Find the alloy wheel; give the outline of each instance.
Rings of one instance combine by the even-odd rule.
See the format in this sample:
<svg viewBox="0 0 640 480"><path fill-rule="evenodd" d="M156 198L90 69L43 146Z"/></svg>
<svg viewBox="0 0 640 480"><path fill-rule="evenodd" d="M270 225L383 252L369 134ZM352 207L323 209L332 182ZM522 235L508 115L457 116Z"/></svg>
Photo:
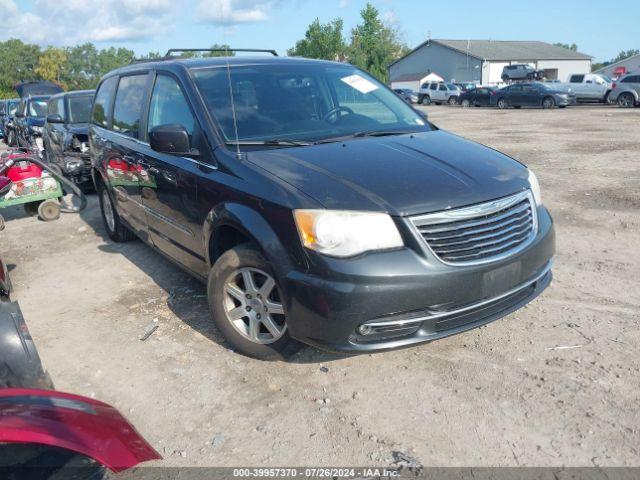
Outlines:
<svg viewBox="0 0 640 480"><path fill-rule="evenodd" d="M224 286L224 309L228 321L241 335L252 342L260 344L269 344L277 341L284 335L286 328L285 316L280 294L275 280L271 275L257 268L247 267L237 270L229 276Z"/></svg>
<svg viewBox="0 0 640 480"><path fill-rule="evenodd" d="M625 93L620 96L618 100L619 105L624 108L630 108L634 106L634 99L632 95L630 94Z"/></svg>

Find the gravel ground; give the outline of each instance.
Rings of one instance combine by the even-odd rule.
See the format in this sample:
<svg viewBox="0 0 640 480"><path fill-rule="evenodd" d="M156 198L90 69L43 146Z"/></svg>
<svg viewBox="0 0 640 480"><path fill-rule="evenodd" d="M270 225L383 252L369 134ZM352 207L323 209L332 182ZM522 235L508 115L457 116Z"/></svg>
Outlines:
<svg viewBox="0 0 640 480"><path fill-rule="evenodd" d="M25 215L20 208L7 209L2 254L10 268L16 294L45 364L58 389L95 397L117 406L164 457L157 465L175 466L310 465L389 465L395 452L402 452L430 466L545 466L640 465L640 421L640 288L640 111L594 106L550 111L469 109L433 106L427 109L436 125L508 153L535 169L541 182L544 200L556 220L558 241L554 284L538 299L520 311L480 329L427 345L383 354L341 357L306 348L287 363L260 363L229 351L208 317L204 287L140 242L117 245L106 239L95 195L83 215L64 215L58 222L44 223ZM153 323L160 327L144 342L139 339Z"/></svg>

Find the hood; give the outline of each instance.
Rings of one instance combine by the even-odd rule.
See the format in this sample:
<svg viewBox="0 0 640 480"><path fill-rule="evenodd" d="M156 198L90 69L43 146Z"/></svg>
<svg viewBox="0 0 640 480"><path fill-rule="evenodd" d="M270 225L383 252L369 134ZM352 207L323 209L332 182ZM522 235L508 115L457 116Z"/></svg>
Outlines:
<svg viewBox="0 0 640 480"><path fill-rule="evenodd" d="M88 132L89 128L87 123L80 123L76 124L69 124L68 127L68 132L74 135L87 135L88 137Z"/></svg>
<svg viewBox="0 0 640 480"><path fill-rule="evenodd" d="M433 131L419 134L362 139L314 146L254 151L248 153L249 161L286 181L330 209L385 211L393 215L412 215L471 205L513 194L529 187L527 169L520 163L494 150L443 131Z"/></svg>
<svg viewBox="0 0 640 480"><path fill-rule="evenodd" d="M25 97L31 95L54 95L60 93L64 91L59 85L54 84L50 82L24 82L15 86L15 89L18 93L20 97Z"/></svg>

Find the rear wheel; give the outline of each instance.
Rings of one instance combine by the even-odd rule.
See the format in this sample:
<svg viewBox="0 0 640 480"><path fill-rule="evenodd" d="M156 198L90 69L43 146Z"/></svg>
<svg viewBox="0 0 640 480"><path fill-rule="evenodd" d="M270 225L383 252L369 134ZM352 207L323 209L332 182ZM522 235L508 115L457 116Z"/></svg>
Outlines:
<svg viewBox="0 0 640 480"><path fill-rule="evenodd" d="M543 100L542 104L543 108L547 109L551 109L555 107L555 100L551 97L545 97Z"/></svg>
<svg viewBox="0 0 640 480"><path fill-rule="evenodd" d="M611 91L607 91L604 97L603 102L605 104L611 104L612 102L610 97Z"/></svg>
<svg viewBox="0 0 640 480"><path fill-rule="evenodd" d="M635 106L635 97L630 93L622 93L618 98L618 105L622 108L631 108Z"/></svg>
<svg viewBox="0 0 640 480"><path fill-rule="evenodd" d="M218 259L211 270L208 281L208 299L214 322L219 330L234 348L245 355L264 360L279 360L284 359L299 349L301 344L289 336L287 320L282 293L271 266L258 249L250 244L243 244L229 250Z"/></svg>
<svg viewBox="0 0 640 480"><path fill-rule="evenodd" d="M503 98L502 98L498 100L497 105L499 109L506 109L508 105L507 104L506 100Z"/></svg>
<svg viewBox="0 0 640 480"><path fill-rule="evenodd" d="M453 96L450 96L448 100L448 104L454 106L452 105L457 105L457 97Z"/></svg>
<svg viewBox="0 0 640 480"><path fill-rule="evenodd" d="M119 216L106 186L102 183L100 183L99 192L99 196L102 216L105 227L110 238L117 243L129 241L135 238L135 236L122 222Z"/></svg>
<svg viewBox="0 0 640 480"><path fill-rule="evenodd" d="M470 101L467 99L463 99L461 103L461 106L465 108L470 107Z"/></svg>

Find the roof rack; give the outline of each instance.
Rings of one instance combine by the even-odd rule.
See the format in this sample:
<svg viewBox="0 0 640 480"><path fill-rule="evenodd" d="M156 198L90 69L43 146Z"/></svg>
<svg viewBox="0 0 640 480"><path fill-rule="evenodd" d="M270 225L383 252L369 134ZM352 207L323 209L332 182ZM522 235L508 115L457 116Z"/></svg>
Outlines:
<svg viewBox="0 0 640 480"><path fill-rule="evenodd" d="M173 53L180 52L242 52L265 53L269 53L277 57L278 55L276 51L271 49L243 49L221 48L213 49L209 48L205 49L191 48L184 49L169 49L166 54L164 58L171 58Z"/></svg>

